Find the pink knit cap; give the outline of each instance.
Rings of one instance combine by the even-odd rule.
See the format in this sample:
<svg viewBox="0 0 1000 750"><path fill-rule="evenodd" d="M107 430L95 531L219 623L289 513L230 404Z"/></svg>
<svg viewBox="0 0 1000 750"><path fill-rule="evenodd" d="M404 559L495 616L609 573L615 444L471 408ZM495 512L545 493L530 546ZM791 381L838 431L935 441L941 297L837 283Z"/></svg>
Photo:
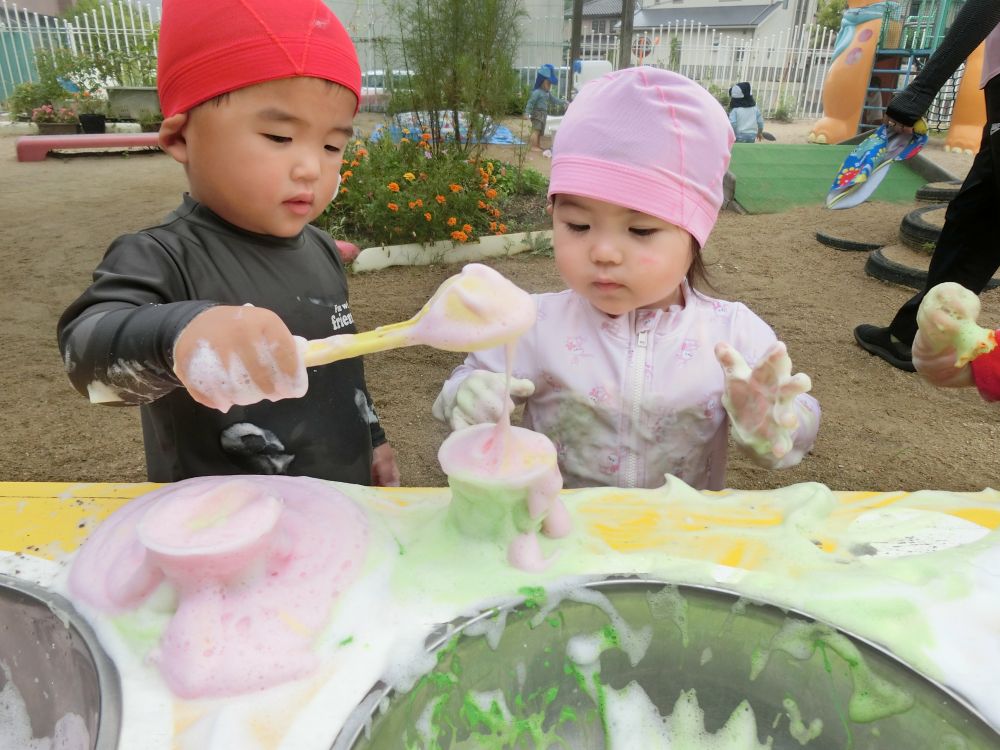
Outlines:
<svg viewBox="0 0 1000 750"><path fill-rule="evenodd" d="M360 67L354 45L340 21L320 0L164 0L158 50L158 85L161 108L165 117L190 110L195 106L222 94L266 81L301 76L329 80L350 90L359 102L361 84Z"/></svg>
<svg viewBox="0 0 1000 750"><path fill-rule="evenodd" d="M549 195L570 194L608 202L657 217L687 230L703 247L713 227L723 200L723 181L735 136L724 109L706 89L682 75L649 67L634 67L611 73L584 85L569 107L554 140Z"/></svg>

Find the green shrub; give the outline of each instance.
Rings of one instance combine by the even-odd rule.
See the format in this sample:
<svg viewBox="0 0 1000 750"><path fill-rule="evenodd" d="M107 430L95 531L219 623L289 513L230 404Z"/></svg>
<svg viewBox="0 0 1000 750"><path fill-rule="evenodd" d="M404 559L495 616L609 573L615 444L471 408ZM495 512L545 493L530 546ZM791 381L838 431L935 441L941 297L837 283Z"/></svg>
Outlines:
<svg viewBox="0 0 1000 750"><path fill-rule="evenodd" d="M774 109L767 115L767 119L779 122L793 122L794 103L790 102L786 98L782 97L778 102Z"/></svg>
<svg viewBox="0 0 1000 750"><path fill-rule="evenodd" d="M506 114L510 116L518 116L523 115L531 91L530 87L517 85L510 93L506 106Z"/></svg>
<svg viewBox="0 0 1000 750"><path fill-rule="evenodd" d="M495 186L501 196L520 195L543 195L547 192L548 184L548 178L540 172L531 168L518 169L515 165L505 162L493 161L503 169L494 169L498 176Z"/></svg>
<svg viewBox="0 0 1000 750"><path fill-rule="evenodd" d="M26 82L16 86L7 101L6 105L9 112L16 118L28 118L33 110L46 105L57 105L69 94L56 82Z"/></svg>
<svg viewBox="0 0 1000 750"><path fill-rule="evenodd" d="M731 98L729 93L729 89L719 86L711 82L701 84L720 104L728 113Z"/></svg>
<svg viewBox="0 0 1000 750"><path fill-rule="evenodd" d="M414 242L423 244L449 239L461 244L489 234L505 234L508 227L503 223L500 201L517 183L510 174L513 168L497 160L470 158L458 143L440 143L435 151L429 147L430 134L410 133L404 129L402 140L396 145L387 134L375 141L353 140L345 152L342 173L343 182L338 197L316 222L321 228L356 242L388 245ZM528 176L521 183L537 184L537 178Z"/></svg>
<svg viewBox="0 0 1000 750"><path fill-rule="evenodd" d="M399 25L398 49L387 51L389 59L398 59L414 74L410 81L413 111L465 113L468 124L467 133L457 133L459 148L475 155L482 150L483 136L491 121L499 121L509 109L511 91L516 88L517 75L513 67L521 35L521 23L527 16L520 0L394 0L389 5ZM444 143L439 122L431 121L433 151L437 151Z"/></svg>

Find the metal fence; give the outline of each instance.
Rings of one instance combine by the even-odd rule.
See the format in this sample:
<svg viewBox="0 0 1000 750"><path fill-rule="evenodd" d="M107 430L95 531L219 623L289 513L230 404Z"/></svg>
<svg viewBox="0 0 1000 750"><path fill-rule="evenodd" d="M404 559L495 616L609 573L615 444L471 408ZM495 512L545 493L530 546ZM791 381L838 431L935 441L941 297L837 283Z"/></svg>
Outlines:
<svg viewBox="0 0 1000 750"><path fill-rule="evenodd" d="M730 87L737 81L751 81L757 103L765 113L781 108L794 117L816 117L822 113L822 89L832 56L835 36L833 32L811 25L799 26L768 36L728 33L699 23L680 21L672 24L636 31L633 36L630 63L648 65L673 70L697 81L724 98ZM581 59L606 59L618 68L619 40L616 34L584 35L581 47Z"/></svg>
<svg viewBox="0 0 1000 750"><path fill-rule="evenodd" d="M135 44L153 40L160 20L160 9L151 5L125 2L104 4L90 13L79 16L72 22L23 10L16 3L0 2L0 102L7 99L18 84L30 81L37 81L39 77L35 62L36 51L64 48L78 54L94 52L98 50L120 50L127 53Z"/></svg>
<svg viewBox="0 0 1000 750"><path fill-rule="evenodd" d="M766 116L780 110L795 118L812 118L822 116L822 91L831 61L836 33L809 24L768 36L724 32L704 25L683 21L655 28L635 30L630 62L670 69L697 80L723 100L734 81L751 81L757 102ZM34 62L35 50L62 47L81 52L105 49L123 49L151 38L160 20L160 8L136 3L109 3L71 22L20 10L16 4L0 0L0 100L6 99L17 84L38 78ZM528 20L535 31L519 52L516 63L522 85L531 88L536 66L542 62L560 63L565 74L569 47L565 19L533 19ZM392 33L391 23L381 30L382 38L372 30L357 37L357 48L365 74L400 67L380 58L379 48L386 49L385 34ZM585 60L606 59L618 68L619 42L617 35L584 35L580 57ZM937 99L934 110L937 127L947 127L956 86L949 86ZM563 73L556 93L566 99L566 77ZM363 79L363 85L377 85Z"/></svg>

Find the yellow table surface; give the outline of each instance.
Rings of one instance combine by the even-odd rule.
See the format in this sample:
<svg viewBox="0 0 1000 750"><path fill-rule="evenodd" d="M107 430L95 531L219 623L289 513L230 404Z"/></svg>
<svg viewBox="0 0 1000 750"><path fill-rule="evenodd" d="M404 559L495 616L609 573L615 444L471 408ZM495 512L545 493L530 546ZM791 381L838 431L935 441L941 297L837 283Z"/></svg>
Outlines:
<svg viewBox="0 0 1000 750"><path fill-rule="evenodd" d="M124 504L162 485L151 483L56 483L0 482L0 550L28 553L43 558L54 559L74 551L104 519ZM591 498L578 506L582 516L589 521L590 530L615 549L622 551L654 548L665 543L664 535L690 530L692 525L725 533L749 527L781 524L783 515L766 503L767 492L752 493L762 498L753 508L736 512L731 508L724 513L686 507L664 509L661 504L644 502L642 491L636 492L607 488L598 499ZM949 502L935 503L935 493L839 491L833 493L840 506L832 515L852 518L864 512L898 504L946 513L992 530L1000 528L1000 505L984 507L982 495L969 493L968 507L955 506L954 499L957 493L947 493ZM392 504L405 505L421 498L446 499L448 488L357 488L366 496ZM734 560L731 537L726 560L709 553L703 557L728 564L749 563L748 559ZM728 491L705 495L725 495Z"/></svg>
<svg viewBox="0 0 1000 750"><path fill-rule="evenodd" d="M662 490L645 491L608 488L563 492L578 527L573 539L579 555L596 550L592 559L605 566L586 573L610 574L634 572L617 564L639 560L648 572L661 564L691 575L720 566L747 571L737 587L717 578L714 583L754 598L772 601L774 581L783 578L788 586L788 605L881 644L908 663L964 694L984 715L1000 726L995 674L1000 670L1000 536L1000 493L830 491L821 485L808 484L766 491L696 492L680 482ZM109 515L130 501L161 486L153 483L0 483L0 550L55 560L74 552ZM916 566L876 556L858 568L847 565L859 533L851 525L863 514L901 518L924 511L925 527L933 534L955 527L966 534L971 523L990 531L967 552L946 550L931 564L921 566L922 549L913 551ZM438 513L450 499L449 488L373 488L341 486L350 497L366 506L405 543L422 535L420 518ZM902 602L915 601L908 627L896 628L897 620L870 616L888 589ZM808 551L809 569L801 566L784 545L793 539ZM900 543L910 542L912 529L904 523L899 527ZM401 574L414 570L414 558L400 567ZM437 558L428 557L423 571L430 570ZM916 627L932 635L910 637ZM802 510L815 513L803 519Z"/></svg>

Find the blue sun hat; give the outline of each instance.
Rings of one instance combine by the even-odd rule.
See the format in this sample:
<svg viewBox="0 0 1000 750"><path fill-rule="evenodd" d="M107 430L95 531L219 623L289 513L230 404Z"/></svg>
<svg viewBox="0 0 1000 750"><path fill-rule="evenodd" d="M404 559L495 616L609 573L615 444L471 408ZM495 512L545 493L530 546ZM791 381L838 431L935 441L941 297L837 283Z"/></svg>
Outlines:
<svg viewBox="0 0 1000 750"><path fill-rule="evenodd" d="M887 174L892 163L908 159L916 155L928 140L926 123L922 118L914 126L913 133L900 133L889 129L884 123L860 143L847 157L839 169L826 199L826 207L833 209L851 208L858 205L870 197Z"/></svg>
<svg viewBox="0 0 1000 750"><path fill-rule="evenodd" d="M556 85L558 82L558 77L552 64L543 64L538 69L534 85L534 89L538 89L541 85L543 81L548 80L551 84Z"/></svg>

